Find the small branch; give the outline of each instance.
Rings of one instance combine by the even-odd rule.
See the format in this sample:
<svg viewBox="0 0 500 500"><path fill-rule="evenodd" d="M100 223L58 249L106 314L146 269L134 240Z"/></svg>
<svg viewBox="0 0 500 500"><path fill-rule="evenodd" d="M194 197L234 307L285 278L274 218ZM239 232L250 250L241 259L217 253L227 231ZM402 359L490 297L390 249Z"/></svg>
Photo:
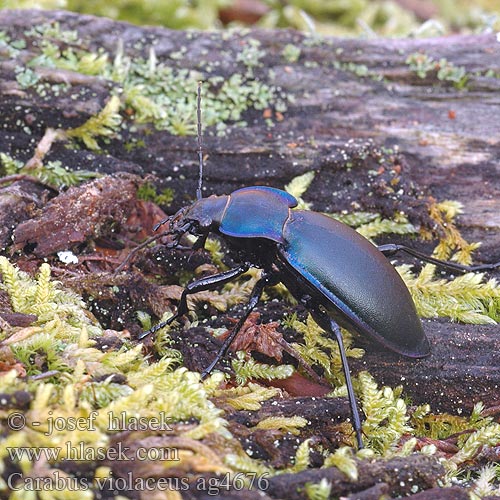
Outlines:
<svg viewBox="0 0 500 500"><path fill-rule="evenodd" d="M43 167L43 161L46 155L49 153L53 143L56 141L65 139L66 135L64 131L60 129L54 129L49 127L46 130L44 135L37 145L33 156L25 165L25 170L34 170Z"/></svg>

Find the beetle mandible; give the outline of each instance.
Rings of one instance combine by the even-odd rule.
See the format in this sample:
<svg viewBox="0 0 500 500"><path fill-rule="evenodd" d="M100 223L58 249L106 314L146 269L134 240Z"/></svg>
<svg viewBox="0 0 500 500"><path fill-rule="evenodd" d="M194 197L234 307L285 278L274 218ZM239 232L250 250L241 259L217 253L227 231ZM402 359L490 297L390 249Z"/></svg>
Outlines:
<svg viewBox="0 0 500 500"><path fill-rule="evenodd" d="M245 187L230 194L203 198L201 194L203 165L201 122L201 83L197 94L199 177L196 201L156 225L155 229L168 222L167 234L173 235L173 241L169 246L176 247L185 233L199 237L193 248L202 248L210 232L223 238L239 266L221 273L196 280L187 285L181 296L176 313L167 320L142 333L140 339L171 323L188 312L187 295L216 288L243 274L252 266L262 269L261 277L255 284L241 318L221 346L214 360L201 374L205 378L223 357L246 320L261 298L264 288L282 282L299 302L303 303L319 326L335 337L339 347L348 394L353 425L359 449L363 447L360 418L339 325L371 338L391 350L409 358L421 358L430 354L430 346L410 294L401 277L385 257L400 251L441 266L460 271L488 270L499 267L500 263L475 266L466 266L433 258L405 246L389 244L377 247L348 226L320 213L307 210L293 210L298 201L287 192L266 186Z"/></svg>

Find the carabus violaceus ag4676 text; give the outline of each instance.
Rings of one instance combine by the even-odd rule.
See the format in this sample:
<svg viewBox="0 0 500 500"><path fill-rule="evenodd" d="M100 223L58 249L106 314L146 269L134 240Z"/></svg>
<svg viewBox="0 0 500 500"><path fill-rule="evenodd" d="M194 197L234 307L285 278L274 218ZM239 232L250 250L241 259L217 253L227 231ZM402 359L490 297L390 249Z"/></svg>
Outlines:
<svg viewBox="0 0 500 500"><path fill-rule="evenodd" d="M201 187L203 166L202 155L200 104L202 89L198 86L198 147L200 174L196 201L157 225L168 223L167 233L173 236L172 247L178 246L182 236L188 233L198 237L195 247L202 248L209 233L215 233L224 239L238 266L230 270L194 281L184 289L176 313L166 321L141 334L141 339L167 325L188 312L187 303L188 295L207 290L211 290L232 280L254 267L262 269L261 277L255 284L242 316L222 345L214 360L201 374L205 378L223 357L251 312L257 304L266 286L283 283L297 300L303 303L318 324L336 338L339 346L358 447L363 448L361 424L339 325L373 339L389 349L407 357L420 358L430 354L430 347L408 289L397 272L384 256L403 251L429 262L460 271L488 270L500 267L500 263L490 265L468 266L438 260L401 245L386 245L377 247L346 225L317 212L305 210L293 210L298 201L287 192L266 186L246 187L225 195L202 198Z"/></svg>

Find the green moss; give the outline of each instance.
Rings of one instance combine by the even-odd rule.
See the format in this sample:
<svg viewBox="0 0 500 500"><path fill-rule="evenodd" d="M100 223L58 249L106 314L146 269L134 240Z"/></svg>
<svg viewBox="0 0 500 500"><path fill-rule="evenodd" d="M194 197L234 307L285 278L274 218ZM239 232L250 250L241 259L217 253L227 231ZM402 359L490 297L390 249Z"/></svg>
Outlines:
<svg viewBox="0 0 500 500"><path fill-rule="evenodd" d="M302 196L309 188L315 176L315 172L311 171L295 177L286 185L284 189L293 196L297 198L298 204L297 209L310 209L310 203L305 202L302 198Z"/></svg>
<svg viewBox="0 0 500 500"><path fill-rule="evenodd" d="M293 365L270 365L262 363L259 363L247 356L245 352L239 351L237 354L237 359L232 361L232 366L236 376L236 380L240 385L244 385L250 379L257 379L270 380L290 378L294 371Z"/></svg>
<svg viewBox="0 0 500 500"><path fill-rule="evenodd" d="M305 492L307 496L308 500L327 500L331 498L331 492L332 486L330 482L324 477L319 483L306 483L305 488Z"/></svg>
<svg viewBox="0 0 500 500"><path fill-rule="evenodd" d="M61 161L50 161L35 168L30 168L26 166L21 162L4 153L0 153L0 161L4 175L26 174L37 178L44 183L58 188L62 188L79 184L85 181L99 176L100 174L95 172L84 170L71 170L62 166Z"/></svg>
<svg viewBox="0 0 500 500"><path fill-rule="evenodd" d="M484 273L467 273L452 279L436 278L436 266L427 263L418 274L412 273L409 266L400 266L396 268L408 287L411 293L419 314L424 317L447 317L453 320L474 324L494 324L500 320L500 287L495 279L485 280Z"/></svg>
<svg viewBox="0 0 500 500"><path fill-rule="evenodd" d="M34 279L11 264L6 257L0 255L0 273L2 277L0 288L8 294L13 310L20 313L37 315L36 325L49 329L54 339L59 339L67 341L76 341L82 333L82 329L95 334L100 332L100 328L87 315L84 309L84 304L81 297L70 291L62 289L58 284L50 279L50 266L46 263L41 266L38 276Z"/></svg>
<svg viewBox="0 0 500 500"><path fill-rule="evenodd" d="M357 481L358 477L358 472L356 463L354 459L354 455L352 449L348 447L344 446L338 449L333 453L328 455L325 459L323 467L330 467L334 466L336 467L347 476L348 479L352 481Z"/></svg>
<svg viewBox="0 0 500 500"><path fill-rule="evenodd" d="M403 435L413 430L408 424L409 418L406 405L401 397L401 388L392 389L386 386L379 390L376 382L368 372L361 372L355 380L356 385L360 393L362 407L365 418L362 425L363 433L366 437L366 447L373 450L377 453L386 456L398 445Z"/></svg>
<svg viewBox="0 0 500 500"><path fill-rule="evenodd" d="M372 221L360 225L355 229L368 240L384 234L416 234L417 230L408 220L405 215L396 214L393 219L384 219L378 216Z"/></svg>
<svg viewBox="0 0 500 500"><path fill-rule="evenodd" d="M116 96L112 96L101 111L97 114L88 119L85 123L78 127L64 131L67 137L78 139L82 141L88 149L95 150L100 149L98 144L95 138L105 138L115 136L122 121L119 111L120 105L120 99Z"/></svg>
<svg viewBox="0 0 500 500"><path fill-rule="evenodd" d="M23 446L35 448L45 447L55 451L54 459L46 467L55 467L66 458L63 450L58 456L57 449L68 450L68 444L75 447L83 445L93 451L108 449L113 431L109 426L110 415L125 415L126 421L139 415L149 420L165 413L172 422L191 420L191 424L181 432L182 437L198 440L213 432L229 438L221 411L208 399L223 379L222 374L215 374L202 383L199 375L178 366L179 358L164 357L151 365L144 356L141 345L133 345L125 339L121 349L104 353L94 348L92 339L102 335L103 331L87 312L80 297L64 289L50 278L49 264L43 264L37 277L33 278L11 265L5 257L0 257L0 288L7 293L14 311L39 315L34 327L3 332L3 349L9 349L18 363L22 363L32 376L48 370L57 370L48 383L42 380L21 379L15 370L0 373L0 388L11 390L28 390L34 397L31 407L24 413L28 425L23 430L4 433L0 441L0 459L6 459L8 446L16 448ZM95 427L86 429L54 429L49 433L49 422L52 415L65 420L80 418L85 422L94 422ZM21 465L27 475L34 464L25 459ZM127 382L119 383L112 381L118 373ZM31 426L31 422L41 422L38 427ZM95 412L94 420L89 419L91 412ZM95 382L94 377L103 379Z"/></svg>
<svg viewBox="0 0 500 500"><path fill-rule="evenodd" d="M307 363L314 367L316 365L322 368L325 377L332 386L337 387L343 387L344 381L341 360L337 342L328 336L325 331L316 324L309 314L305 323L293 317L289 318L287 325L303 335L303 343L293 343L292 345L300 354ZM361 349L352 347L352 337L347 331L343 330L343 341L347 356L350 357L360 358L364 351Z"/></svg>
<svg viewBox="0 0 500 500"><path fill-rule="evenodd" d="M264 387L254 382L250 382L246 386L242 386L231 389L219 390L215 391L214 395L233 407L235 410L260 410L262 402L278 395L280 390L270 387Z"/></svg>
<svg viewBox="0 0 500 500"><path fill-rule="evenodd" d="M158 205L165 206L170 205L174 198L174 191L170 188L165 188L161 193L157 193L154 185L150 182L146 182L139 187L137 191L137 198L147 201L152 201Z"/></svg>
<svg viewBox="0 0 500 500"><path fill-rule="evenodd" d="M271 430L279 430L296 435L300 434L300 429L305 427L308 423L307 419L300 417L269 417L260 421L255 427L256 429ZM302 470L306 468L309 462L309 456L308 447L302 443L302 448L299 447L297 455L296 465Z"/></svg>

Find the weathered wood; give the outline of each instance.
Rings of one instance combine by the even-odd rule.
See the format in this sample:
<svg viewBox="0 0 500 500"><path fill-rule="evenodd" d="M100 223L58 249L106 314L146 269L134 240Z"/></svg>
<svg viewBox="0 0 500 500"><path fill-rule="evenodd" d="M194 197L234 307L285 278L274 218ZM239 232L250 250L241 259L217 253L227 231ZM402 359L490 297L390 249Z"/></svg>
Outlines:
<svg viewBox="0 0 500 500"><path fill-rule="evenodd" d="M71 249L90 240L113 235L113 225L122 225L130 214L137 203L136 194L137 188L141 181L138 177L128 174L122 174L114 176L108 176L80 186L72 188L53 199L33 218L23 222L17 226L14 232L14 250L21 250L27 246L32 247L25 250L39 257L50 256L59 251Z"/></svg>
<svg viewBox="0 0 500 500"><path fill-rule="evenodd" d="M1 11L0 26L12 39L26 39L25 32L34 26L58 21L62 29L76 29L88 50L104 49L113 55L120 39L130 57L146 56L153 41L157 57L174 67L202 70L217 61L216 72L226 78L244 67L236 56L250 39L258 40L265 55L254 71L259 80L277 85L294 98L284 119L268 130L259 116L249 112L246 128L233 129L225 138L206 137L207 164L206 191L219 193L257 182L281 187L296 174L315 169L317 176L307 195L316 210L336 210L355 207L390 211L396 208L405 210L416 223L424 221L419 209L427 196L458 199L466 206L461 220L468 233L483 238L483 255L486 260L500 260L500 194L498 157L500 144L498 115L500 82L500 47L494 35L460 36L418 40L360 40L338 39L316 40L292 31L251 31L247 33L185 33L156 28L147 28L64 12ZM40 100L34 91L20 89L11 63L5 59L0 65L1 150L29 159L33 142L48 127L74 127L99 110L117 84L94 77L54 69L34 68L43 80L50 82L66 79L86 98L76 103L69 93ZM175 207L184 202L186 192L192 198L197 175L194 139L174 137L165 132L153 131L144 137L147 154L139 148L131 152L114 143L110 156L56 147L49 158L64 160L65 164L111 172L118 170L159 173L161 185L173 187L176 193ZM437 70L429 70L422 80L407 62L408 56L421 52L436 61L445 60L467 73L465 89L456 89L450 81L438 80ZM375 146L398 148L399 154L394 162L403 166L402 194L387 188L386 179L369 176L368 170L378 167ZM281 53L288 43L300 48L300 59L295 63L287 62ZM28 61L38 49L28 44L22 55ZM169 57L183 48L183 59ZM28 136L22 131L28 122L32 135ZM493 229L487 236L477 228ZM352 163L352 172L344 167Z"/></svg>
<svg viewBox="0 0 500 500"><path fill-rule="evenodd" d="M35 209L43 206L50 191L37 184L21 180L9 185L0 187L0 250L3 250L12 243L11 238L14 229L18 224L34 215Z"/></svg>
<svg viewBox="0 0 500 500"><path fill-rule="evenodd" d="M421 492L411 496L411 500L437 500L435 499L444 500L466 500L470 498L469 492L463 488L455 487L451 487L449 488L432 488ZM379 500L374 497L373 497L372 496L373 500ZM487 497L483 497L483 500L487 500Z"/></svg>
<svg viewBox="0 0 500 500"><path fill-rule="evenodd" d="M388 460L360 461L356 459L359 477L357 481L352 481L337 468L331 468L308 470L293 474L284 474L270 478L270 486L267 492L270 496L295 500L307 498L303 487L308 483L318 483L324 478L332 484L331 494L334 498L365 490L373 486L377 483L383 482L388 485L391 497L398 495L408 495L414 492L436 486L437 480L444 475L444 467L434 458L421 455L412 455L408 457L398 457Z"/></svg>
<svg viewBox="0 0 500 500"><path fill-rule="evenodd" d="M488 407L500 405L500 341L497 325L465 325L446 322L424 320L424 328L431 344L432 354L426 358L416 360L402 357L358 336L354 343L366 350L361 360L349 359L352 373L368 370L380 384L392 387L403 385L405 396L410 397L412 404L430 404L433 411L449 412L455 414L468 414L476 403L482 402ZM287 392L296 396L310 396L313 389L318 397L311 400L291 399L276 403L264 404L260 412L234 412L229 418L233 421L248 426L256 425L261 419L280 414L286 416L298 415L312 421L311 426L319 428L327 425L327 420L344 420L350 416L347 399L326 399L320 398L330 392L326 386L315 384L313 388L303 386L301 380L291 380L287 385L277 380L276 385L283 387ZM212 360L221 343L199 327L184 332L173 334L177 348L181 350L188 368L195 371L202 371ZM275 308L270 319L278 319L286 314L284 306ZM229 310L228 317L237 317L238 313ZM223 325L225 315L219 320Z"/></svg>
<svg viewBox="0 0 500 500"><path fill-rule="evenodd" d="M394 387L402 384L405 394L409 395L415 404L429 403L433 410L468 414L476 403L481 401L488 407L500 404L500 348L499 327L495 325L470 325L456 324L443 321L424 321L424 328L431 344L431 355L426 358L417 360L407 359L382 349L373 343L369 344L358 338L357 344L365 346L365 354L361 360L352 360L351 364L354 371L365 369L371 372L380 383Z"/></svg>

